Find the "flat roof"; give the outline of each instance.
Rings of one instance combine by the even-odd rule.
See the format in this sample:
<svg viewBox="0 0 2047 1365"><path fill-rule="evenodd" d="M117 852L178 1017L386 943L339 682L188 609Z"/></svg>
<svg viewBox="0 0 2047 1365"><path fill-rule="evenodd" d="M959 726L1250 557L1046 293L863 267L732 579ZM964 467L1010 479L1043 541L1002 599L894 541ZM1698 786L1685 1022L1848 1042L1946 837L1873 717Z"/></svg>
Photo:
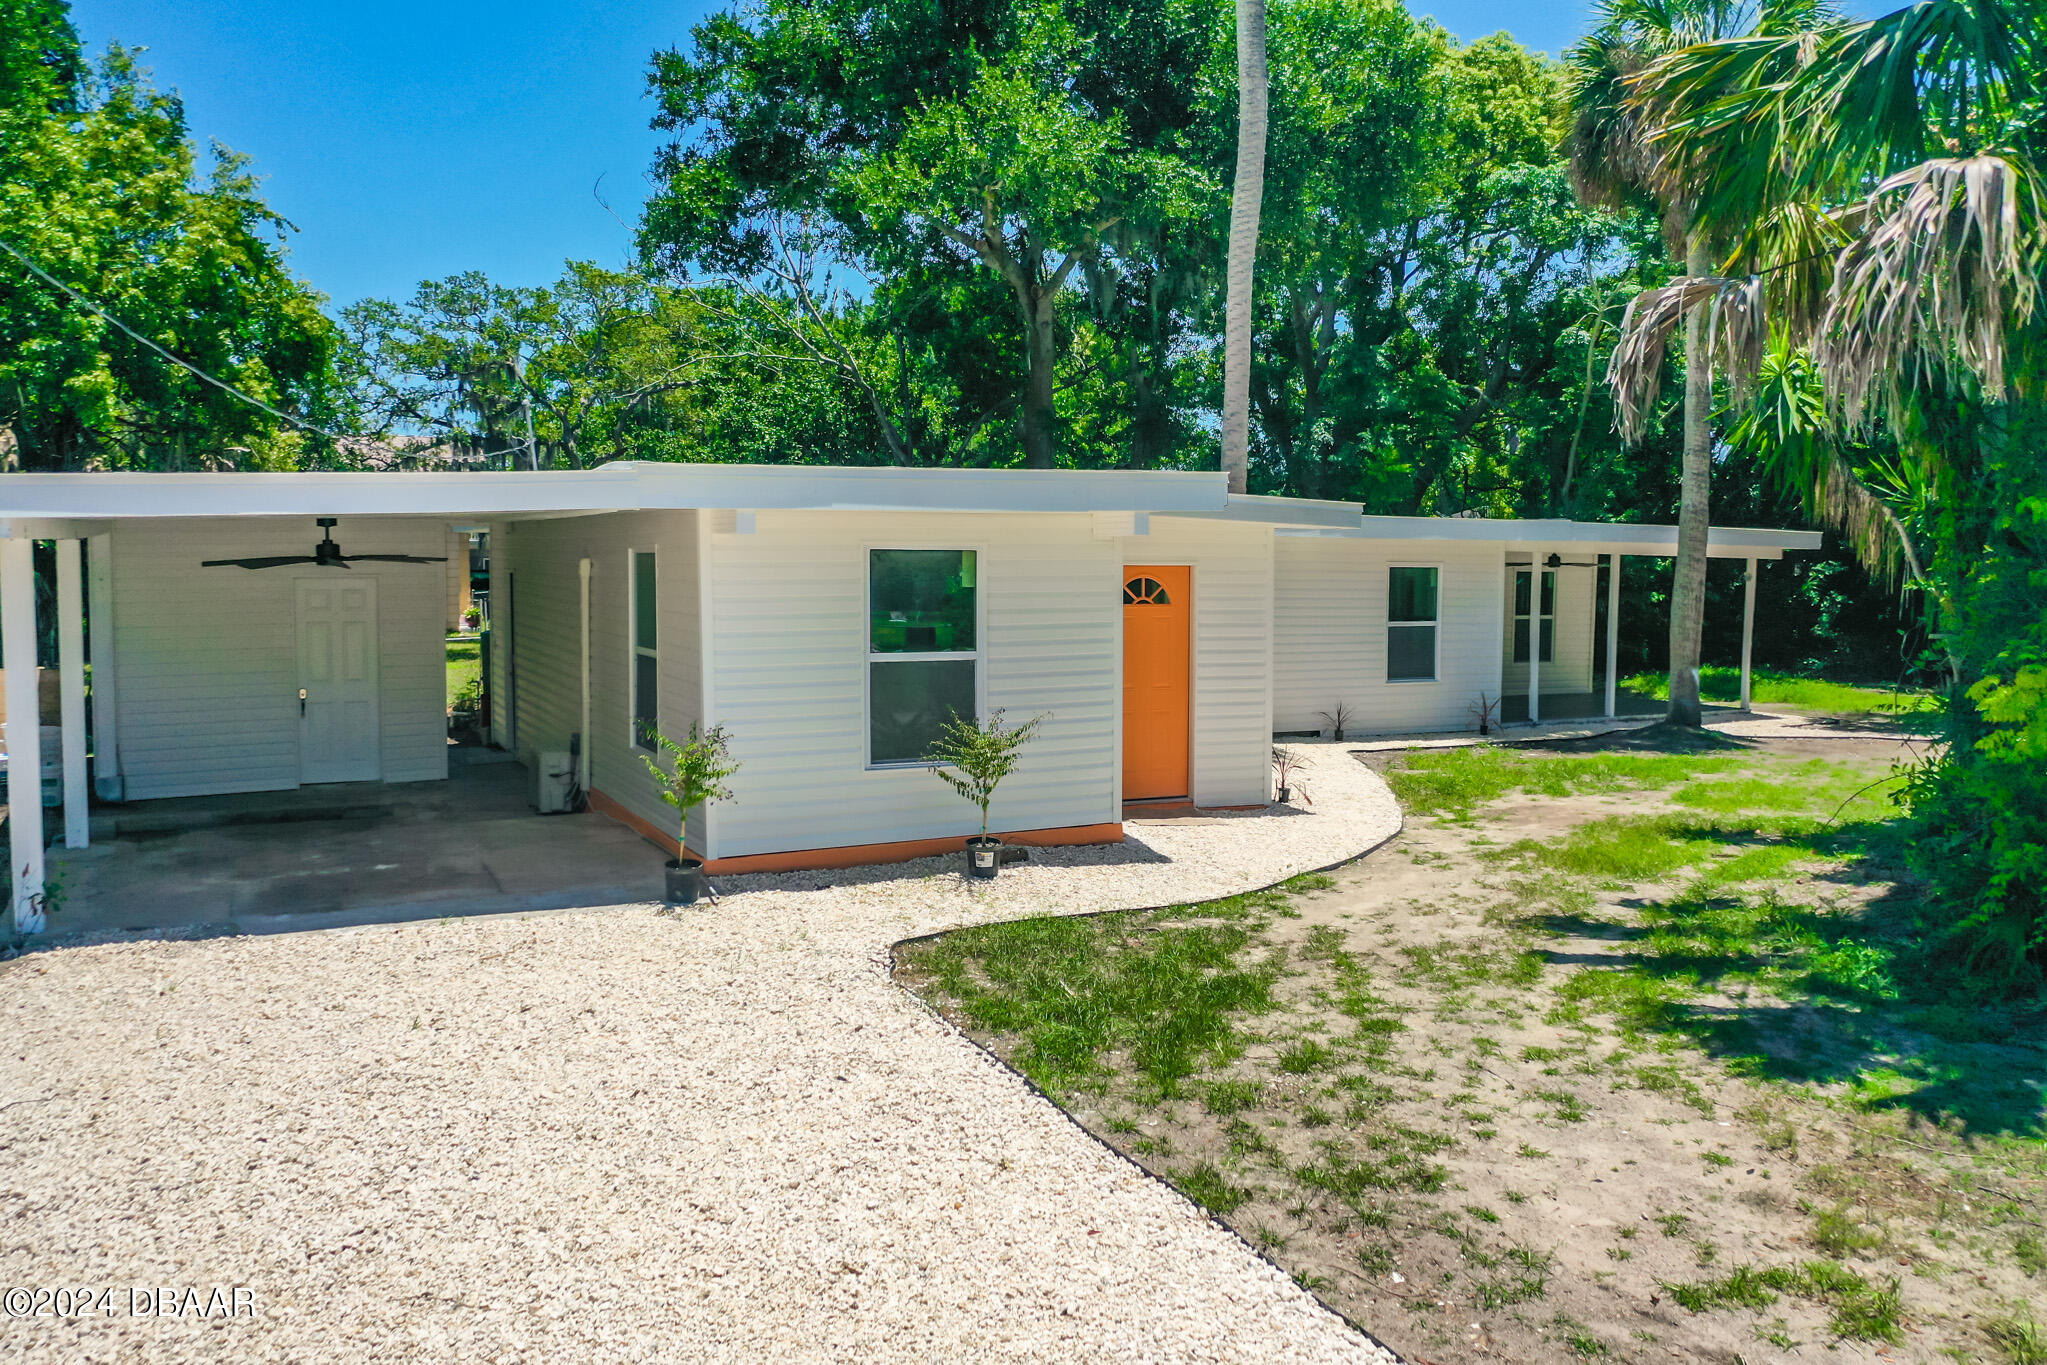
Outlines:
<svg viewBox="0 0 2047 1365"><path fill-rule="evenodd" d="M1438 518L1361 515L1353 527L1324 529L1282 530L1278 534L1351 539L1503 543L1509 552L1559 552L1570 549L1649 556L1670 556L1676 554L1678 527L1666 524L1584 522L1561 519ZM1778 558L1786 550L1819 550L1824 536L1816 531L1710 526L1707 552L1712 556L1734 558Z"/></svg>
<svg viewBox="0 0 2047 1365"><path fill-rule="evenodd" d="M52 537L91 534L95 523L138 518L269 516L419 516L470 522L623 511L679 509L1006 512L1137 512L1271 524L1280 534L1394 540L1502 542L1511 551L1578 549L1644 555L1675 553L1675 526L1540 520L1366 516L1357 503L1228 493L1225 475L1215 471L966 469L615 462L586 470L431 472L230 473L19 473L0 475L0 536ZM1776 557L1786 550L1818 550L1819 532L1713 527L1708 552L1719 557Z"/></svg>
<svg viewBox="0 0 2047 1365"><path fill-rule="evenodd" d="M65 519L308 515L416 515L479 518L507 515L700 508L1072 512L1107 511L1184 512L1220 511L1227 505L1227 480L1218 472L928 469L784 465L685 464L618 461L581 471L8 474L0 477L0 518Z"/></svg>

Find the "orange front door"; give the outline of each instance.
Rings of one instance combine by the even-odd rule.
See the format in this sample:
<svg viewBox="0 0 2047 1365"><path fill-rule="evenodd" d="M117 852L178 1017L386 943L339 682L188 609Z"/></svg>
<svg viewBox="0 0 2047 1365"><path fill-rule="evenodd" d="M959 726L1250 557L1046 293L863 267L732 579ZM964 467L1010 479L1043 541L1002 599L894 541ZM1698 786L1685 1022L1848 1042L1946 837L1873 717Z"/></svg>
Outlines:
<svg viewBox="0 0 2047 1365"><path fill-rule="evenodd" d="M1127 566L1124 572L1124 688L1123 797L1128 801L1188 796L1189 792L1191 570L1186 566Z"/></svg>

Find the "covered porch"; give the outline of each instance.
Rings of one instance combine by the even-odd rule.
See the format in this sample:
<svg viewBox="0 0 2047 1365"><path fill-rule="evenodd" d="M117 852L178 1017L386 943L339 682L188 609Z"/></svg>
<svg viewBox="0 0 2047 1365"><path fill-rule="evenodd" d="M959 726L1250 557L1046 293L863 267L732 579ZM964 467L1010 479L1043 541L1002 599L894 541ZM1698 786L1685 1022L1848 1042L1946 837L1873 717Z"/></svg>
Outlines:
<svg viewBox="0 0 2047 1365"><path fill-rule="evenodd" d="M1500 719L1505 724L1661 715L1667 701L1620 687L1623 558L1671 559L1676 551L1676 527L1591 526L1563 522L1555 533L1507 544L1504 595ZM1714 527L1709 532L1708 557L1741 561L1743 597L1740 639L1739 696L1732 706L1707 706L1708 710L1752 711L1753 645L1758 573L1762 563L1782 558L1786 548L1818 548L1818 534ZM1667 630L1668 620L1628 623L1629 629ZM1574 574L1581 596L1569 592L1565 575Z"/></svg>

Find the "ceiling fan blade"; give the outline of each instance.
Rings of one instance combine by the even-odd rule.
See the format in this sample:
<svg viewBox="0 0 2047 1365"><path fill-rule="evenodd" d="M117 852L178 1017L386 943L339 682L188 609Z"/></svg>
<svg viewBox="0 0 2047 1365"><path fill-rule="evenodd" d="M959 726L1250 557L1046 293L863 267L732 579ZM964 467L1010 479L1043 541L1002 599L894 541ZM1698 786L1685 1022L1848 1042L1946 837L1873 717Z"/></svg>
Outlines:
<svg viewBox="0 0 2047 1365"><path fill-rule="evenodd" d="M346 555L339 557L345 561L367 561L405 563L446 563L447 556L432 557L396 554L366 554L362 555Z"/></svg>
<svg viewBox="0 0 2047 1365"><path fill-rule="evenodd" d="M253 570L316 562L312 556L291 556L259 557L202 561L201 567L233 566Z"/></svg>

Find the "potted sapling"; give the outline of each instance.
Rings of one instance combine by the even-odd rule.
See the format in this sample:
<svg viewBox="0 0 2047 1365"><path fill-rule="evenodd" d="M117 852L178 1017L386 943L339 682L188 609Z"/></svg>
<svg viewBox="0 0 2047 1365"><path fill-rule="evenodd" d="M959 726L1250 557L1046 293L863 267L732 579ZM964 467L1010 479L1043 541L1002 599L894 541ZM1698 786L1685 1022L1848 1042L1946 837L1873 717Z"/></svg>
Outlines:
<svg viewBox="0 0 2047 1365"><path fill-rule="evenodd" d="M707 893L714 902L718 896L703 875L703 861L688 856L686 824L691 812L714 801L734 799L725 781L739 770L739 764L730 757L725 729L721 724L704 731L694 722L687 740L679 743L653 730L644 737L669 763L665 769L655 757L642 754L642 761L658 784L662 799L677 811L678 857L666 863L665 900L671 905L691 905Z"/></svg>
<svg viewBox="0 0 2047 1365"><path fill-rule="evenodd" d="M1290 804L1297 796L1303 803L1312 804L1312 799L1299 776L1307 764L1299 752L1284 746L1273 746L1271 759L1277 804Z"/></svg>
<svg viewBox="0 0 2047 1365"><path fill-rule="evenodd" d="M988 834L988 812L998 785L1016 766L1022 746L1030 740L1047 717L1042 715L1013 726L1005 725L1002 711L997 709L983 723L954 716L927 753L933 773L980 809L981 833L967 840L966 869L969 878L992 879L997 875L1002 858L1002 840Z"/></svg>

